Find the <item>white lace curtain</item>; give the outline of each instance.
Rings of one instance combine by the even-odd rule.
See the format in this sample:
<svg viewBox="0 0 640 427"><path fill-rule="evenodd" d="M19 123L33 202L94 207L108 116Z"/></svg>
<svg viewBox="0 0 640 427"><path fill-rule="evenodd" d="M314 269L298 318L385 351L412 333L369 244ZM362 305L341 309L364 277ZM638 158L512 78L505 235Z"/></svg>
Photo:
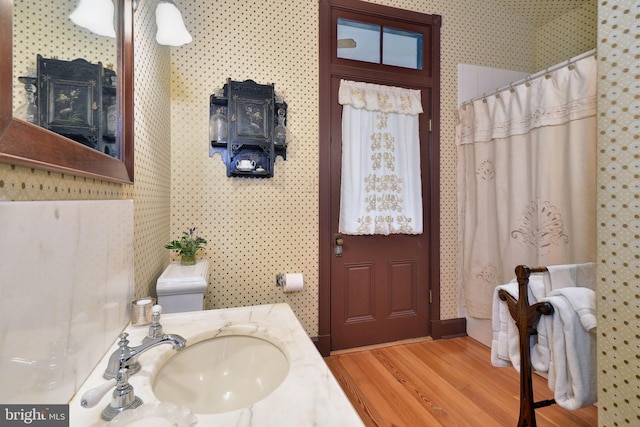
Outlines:
<svg viewBox="0 0 640 427"><path fill-rule="evenodd" d="M343 105L342 126L342 168L339 231L345 234L359 235L382 234L421 234L423 229L420 160L420 145L418 129L418 116L422 111L420 91L365 83L342 80L339 91L339 102Z"/></svg>
<svg viewBox="0 0 640 427"><path fill-rule="evenodd" d="M515 276L514 269L519 263L534 266L590 262L595 261L596 219L596 60L591 56L539 78L492 96L472 102L460 108L456 138L458 158L459 283L467 315L479 318L491 318L492 297L495 286L509 281Z"/></svg>

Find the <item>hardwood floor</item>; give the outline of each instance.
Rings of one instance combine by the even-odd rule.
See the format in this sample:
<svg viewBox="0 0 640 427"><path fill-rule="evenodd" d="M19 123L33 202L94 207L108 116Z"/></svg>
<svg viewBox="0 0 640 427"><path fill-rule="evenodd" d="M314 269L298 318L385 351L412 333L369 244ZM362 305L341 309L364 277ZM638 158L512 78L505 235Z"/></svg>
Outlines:
<svg viewBox="0 0 640 427"><path fill-rule="evenodd" d="M490 362L490 349L469 337L444 340L425 340L368 349L360 349L334 354L324 359L367 426L396 426L400 427L443 426L481 427L490 426L517 426L519 410L519 374L514 368L494 368ZM537 427L550 427L597 426L597 408L592 406L575 411L566 410L557 405L536 409ZM535 401L554 398L544 378L534 374Z"/></svg>

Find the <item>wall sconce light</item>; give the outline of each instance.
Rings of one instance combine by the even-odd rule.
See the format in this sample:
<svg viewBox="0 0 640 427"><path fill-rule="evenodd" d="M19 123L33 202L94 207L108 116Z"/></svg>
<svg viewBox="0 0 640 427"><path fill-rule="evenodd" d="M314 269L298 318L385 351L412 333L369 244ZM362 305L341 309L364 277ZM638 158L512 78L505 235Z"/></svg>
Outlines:
<svg viewBox="0 0 640 427"><path fill-rule="evenodd" d="M112 0L79 0L78 5L69 16L70 20L75 24L87 29L92 32L99 35L115 38L114 19L115 8ZM156 23L157 27L156 40L160 45L175 46L181 46L192 42L193 40L184 23L182 15L176 5L170 0L159 0L156 7ZM134 11L137 7L138 0L134 0Z"/></svg>
<svg viewBox="0 0 640 427"><path fill-rule="evenodd" d="M70 20L75 24L99 35L114 38L116 37L114 26L114 15L115 9L112 0L80 0L78 5L74 11L69 15Z"/></svg>
<svg viewBox="0 0 640 427"><path fill-rule="evenodd" d="M157 27L156 40L160 45L177 46L181 46L192 42L193 38L187 30L184 23L181 13L172 0L160 0L157 5L156 10L156 21Z"/></svg>

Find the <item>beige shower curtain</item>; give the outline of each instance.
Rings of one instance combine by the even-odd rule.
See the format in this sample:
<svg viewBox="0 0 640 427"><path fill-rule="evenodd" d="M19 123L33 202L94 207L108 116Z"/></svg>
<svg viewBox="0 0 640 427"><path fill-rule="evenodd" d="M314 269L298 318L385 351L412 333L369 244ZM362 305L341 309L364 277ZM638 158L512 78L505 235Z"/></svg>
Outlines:
<svg viewBox="0 0 640 427"><path fill-rule="evenodd" d="M460 108L456 136L458 163L459 284L467 316L490 319L494 286L508 282L515 276L514 269L517 264L537 266L595 261L596 214L596 59L591 56L499 93L467 104Z"/></svg>

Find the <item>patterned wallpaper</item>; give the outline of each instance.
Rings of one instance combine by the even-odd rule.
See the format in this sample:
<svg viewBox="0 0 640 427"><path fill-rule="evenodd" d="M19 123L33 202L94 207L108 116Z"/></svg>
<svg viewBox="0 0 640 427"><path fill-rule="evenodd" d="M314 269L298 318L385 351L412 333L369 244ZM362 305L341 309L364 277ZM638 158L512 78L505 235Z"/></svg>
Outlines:
<svg viewBox="0 0 640 427"><path fill-rule="evenodd" d="M567 11L561 15L541 23L536 28L535 70L540 70L547 67L552 66L577 54L591 50L596 47L596 23L597 9L596 0L582 0L582 5Z"/></svg>
<svg viewBox="0 0 640 427"><path fill-rule="evenodd" d="M153 292L156 279L170 258L163 245L188 227L196 225L211 242L202 254L213 261L208 307L289 301L310 335L317 334L317 68L317 21L316 0L276 1L195 1L177 0L195 40L190 46L170 50L155 45L152 2L143 2L135 16L136 34L136 184L125 186L0 163L0 200L99 199L133 198L135 203L136 297ZM637 262L637 233L624 232L637 226L638 196L636 165L640 148L634 145L640 133L634 121L638 74L637 18L640 8L637 1L598 1L598 48L600 65L599 240L599 368L600 426L638 425L639 320ZM442 15L442 145L441 174L442 316L448 318L457 316L456 263L455 151L454 144L457 62L532 71L576 55L571 41L548 58L540 59L541 45L554 45L565 37L554 38L502 5L505 1L474 2L378 0L383 4ZM273 180L227 179L220 157L208 158L207 137L208 96L230 77L236 80L251 78L260 83L275 82L276 91L284 94L290 107L290 130L293 136L287 162L278 161ZM278 272L304 272L308 287L301 295L283 294L272 285ZM582 24L557 23L560 28L580 28L577 34L593 37L593 28L588 25L593 9L569 10ZM577 33L565 30L567 37ZM521 5L542 3L525 1Z"/></svg>
<svg viewBox="0 0 640 427"><path fill-rule="evenodd" d="M590 3L595 6L592 0L502 0L496 0L496 4L497 8L509 13L519 16L529 22L533 23L534 27L539 28L560 17L571 12L575 9L582 7L586 3Z"/></svg>
<svg viewBox="0 0 640 427"><path fill-rule="evenodd" d="M171 235L177 237L190 227L197 227L199 234L209 240L205 250L199 253L211 259L211 283L206 301L207 308L215 308L277 302L288 302L310 335L317 335L318 231L318 141L318 75L318 44L317 23L317 4L314 0L274 2L244 0L240 1L192 2L182 1L177 3L185 13L186 24L194 38L194 43L172 51L172 138ZM269 179L227 178L225 166L219 156L209 157L208 138L209 96L224 85L228 78L238 81L251 79L260 84L274 83L276 94L283 96L289 105L287 121L290 137L286 161L277 157L274 177ZM275 285L277 273L304 273L305 288L303 292L285 293Z"/></svg>
<svg viewBox="0 0 640 427"><path fill-rule="evenodd" d="M598 318L598 364L599 426L640 426L640 201L640 124L638 120L640 108L640 23L640 2L636 0L612 1L601 0L598 5L599 94L598 111L599 146L598 169L598 269L599 283L597 304Z"/></svg>
<svg viewBox="0 0 640 427"><path fill-rule="evenodd" d="M134 16L135 110L135 180L133 186L125 186L125 198L134 199L135 294L136 298L155 294L155 282L169 262L169 251L163 248L169 241L169 231L171 176L170 59L169 47L160 47L155 40L155 2L141 1Z"/></svg>
<svg viewBox="0 0 640 427"><path fill-rule="evenodd" d="M207 306L216 308L272 301L288 301L311 336L317 333L317 259L318 225L317 210L318 154L317 85L318 49L317 30L310 31L308 22L317 22L317 1L259 2L245 0L220 2L179 2L195 42L172 52L172 151L171 232L173 237L194 226L210 241L203 255L211 258L212 270ZM457 316L456 251L457 231L455 197L456 190L454 133L457 86L457 64L461 62L535 72L537 32L522 10L498 9L474 2L456 3L444 1L377 0L380 4L443 15L442 42L441 190L442 194L441 221L441 312L444 319ZM288 124L292 137L286 161L278 159L273 180L227 178L220 157L208 158L206 148L209 95L224 84L227 78L237 80L252 79L259 83L275 83L275 90L284 95L289 105ZM301 272L305 274L307 288L304 292L284 295L274 285L277 272ZM567 42L554 48L545 58L554 64L585 50ZM588 43L592 49L595 42L595 28L592 21ZM573 32L562 36L583 38L585 32ZM573 0L568 11L581 3ZM502 37L505 32L514 37Z"/></svg>
<svg viewBox="0 0 640 427"><path fill-rule="evenodd" d="M318 238L318 77L318 36L317 25L317 0L263 2L245 1L179 2L194 37L193 44L172 51L172 149L171 232L174 237L191 226L196 226L209 241L205 255L212 261L211 285L207 305L215 308L264 302L285 301L290 303L310 335L317 334ZM432 2L387 0L379 2L392 6L443 15L442 42L442 90L443 94L442 141L442 312L444 319L457 316L456 254L455 157L454 132L458 61L501 67L532 70L534 35L531 25L511 16L498 18L492 9L466 1L463 8L445 0ZM208 97L228 79L252 79L259 83L275 83L275 90L284 95L289 106L288 123L292 138L285 162L278 158L274 178L267 180L227 178L220 157L209 158L207 149ZM283 294L274 284L277 272L303 272L307 289L300 293ZM513 33L515 37L502 37L503 32Z"/></svg>

